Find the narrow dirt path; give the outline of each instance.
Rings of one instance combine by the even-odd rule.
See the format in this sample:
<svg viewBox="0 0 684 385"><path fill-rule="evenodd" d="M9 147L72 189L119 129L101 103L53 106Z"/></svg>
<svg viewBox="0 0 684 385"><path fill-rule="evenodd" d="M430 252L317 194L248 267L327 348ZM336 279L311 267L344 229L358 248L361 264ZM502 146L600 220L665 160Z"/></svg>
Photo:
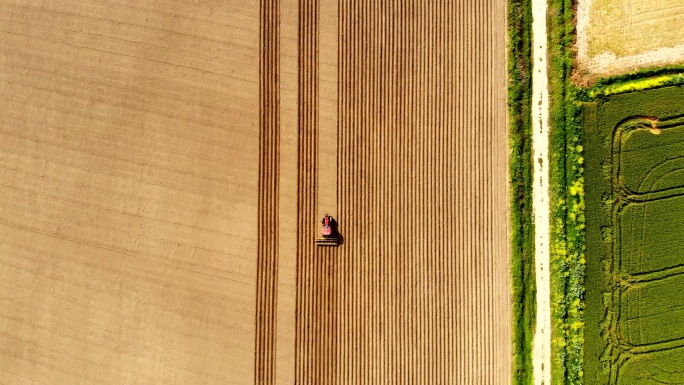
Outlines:
<svg viewBox="0 0 684 385"><path fill-rule="evenodd" d="M532 0L533 32L532 43L533 47L532 110L532 126L533 136L532 140L533 154L535 166L533 170L533 202L535 233L535 265L537 293L536 300L537 314L535 332L533 343L533 370L534 384L542 385L551 383L550 363L551 341L550 302L549 257L549 190L548 179L549 175L548 154L548 85L547 62L547 30L546 19L547 7L546 0Z"/></svg>

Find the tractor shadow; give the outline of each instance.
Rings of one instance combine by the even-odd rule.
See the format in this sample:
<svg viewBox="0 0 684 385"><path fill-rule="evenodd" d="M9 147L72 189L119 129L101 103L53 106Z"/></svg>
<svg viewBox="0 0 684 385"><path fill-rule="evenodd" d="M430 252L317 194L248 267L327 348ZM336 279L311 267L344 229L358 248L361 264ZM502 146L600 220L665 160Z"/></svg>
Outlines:
<svg viewBox="0 0 684 385"><path fill-rule="evenodd" d="M338 242L338 246L340 246L344 245L345 241L345 236L338 232L337 234Z"/></svg>

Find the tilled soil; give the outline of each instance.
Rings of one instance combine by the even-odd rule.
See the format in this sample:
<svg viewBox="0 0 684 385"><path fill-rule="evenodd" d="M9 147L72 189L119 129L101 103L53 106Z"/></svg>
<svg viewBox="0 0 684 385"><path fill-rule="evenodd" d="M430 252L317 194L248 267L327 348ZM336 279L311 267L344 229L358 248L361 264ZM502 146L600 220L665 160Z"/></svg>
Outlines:
<svg viewBox="0 0 684 385"><path fill-rule="evenodd" d="M511 363L507 167L505 3L500 1L397 2L310 2L210 2L154 1L116 3L66 1L54 5L26 2L0 5L0 82L0 383L74 383L251 384L255 381L287 383L408 383L509 384ZM338 248L315 248L320 216L327 212L337 217L344 240Z"/></svg>

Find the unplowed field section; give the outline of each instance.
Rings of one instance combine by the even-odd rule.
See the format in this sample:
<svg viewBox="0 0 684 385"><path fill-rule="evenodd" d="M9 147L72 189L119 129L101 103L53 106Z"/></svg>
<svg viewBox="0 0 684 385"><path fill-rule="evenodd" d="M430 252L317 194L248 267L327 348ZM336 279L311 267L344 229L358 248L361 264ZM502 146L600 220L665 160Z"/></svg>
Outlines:
<svg viewBox="0 0 684 385"><path fill-rule="evenodd" d="M245 2L130 1L112 2L66 0L57 2L0 1L0 384L206 384L253 384L259 130L259 3Z"/></svg>
<svg viewBox="0 0 684 385"><path fill-rule="evenodd" d="M592 79L625 73L646 67L656 67L681 62L684 50L682 39L683 27L679 20L684 9L684 4L678 1L664 0L579 0L576 2L577 44L577 69L580 75L587 76Z"/></svg>
<svg viewBox="0 0 684 385"><path fill-rule="evenodd" d="M636 384L681 383L684 379L681 360L684 355L684 298L680 289L684 282L684 140L684 105L681 101L682 88L665 88L624 95L612 96L597 105L595 119L588 119L596 127L588 127L591 135L611 140L598 150L597 141L590 144L588 171L589 178L588 233L604 235L602 246L594 236L590 237L587 282L587 374L598 379L598 384ZM598 179L597 158L604 160L610 166L602 168L602 180ZM602 189L603 202L599 203L598 198ZM603 228L597 232L592 232L598 226Z"/></svg>
<svg viewBox="0 0 684 385"><path fill-rule="evenodd" d="M327 138L338 142L337 214L344 243L336 249L311 247L312 233L300 241L298 269L297 379L300 383L339 384L505 384L510 382L510 293L507 218L507 134L505 112L505 5L504 1L341 1L339 5L338 136ZM302 159L309 159L311 152L305 141ZM305 131L314 144L318 130ZM313 213L315 207L307 200L300 202ZM316 177L306 173L306 183L315 184ZM318 192L330 187L318 184Z"/></svg>

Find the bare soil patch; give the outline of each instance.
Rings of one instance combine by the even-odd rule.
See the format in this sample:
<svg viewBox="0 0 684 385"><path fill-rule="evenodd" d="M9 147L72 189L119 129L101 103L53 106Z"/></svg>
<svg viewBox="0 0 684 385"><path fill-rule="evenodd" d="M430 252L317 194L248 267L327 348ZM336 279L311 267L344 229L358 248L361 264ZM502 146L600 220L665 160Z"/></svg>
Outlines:
<svg viewBox="0 0 684 385"><path fill-rule="evenodd" d="M26 2L0 3L0 177L0 383L101 384L148 383L171 384L253 384L258 157L258 4L155 1L102 2L98 1Z"/></svg>
<svg viewBox="0 0 684 385"><path fill-rule="evenodd" d="M662 66L684 61L684 42L682 38L684 27L679 19L684 11L684 4L665 0L579 0L577 8L577 70L574 78L579 83L588 84L600 77L620 74L644 68Z"/></svg>

